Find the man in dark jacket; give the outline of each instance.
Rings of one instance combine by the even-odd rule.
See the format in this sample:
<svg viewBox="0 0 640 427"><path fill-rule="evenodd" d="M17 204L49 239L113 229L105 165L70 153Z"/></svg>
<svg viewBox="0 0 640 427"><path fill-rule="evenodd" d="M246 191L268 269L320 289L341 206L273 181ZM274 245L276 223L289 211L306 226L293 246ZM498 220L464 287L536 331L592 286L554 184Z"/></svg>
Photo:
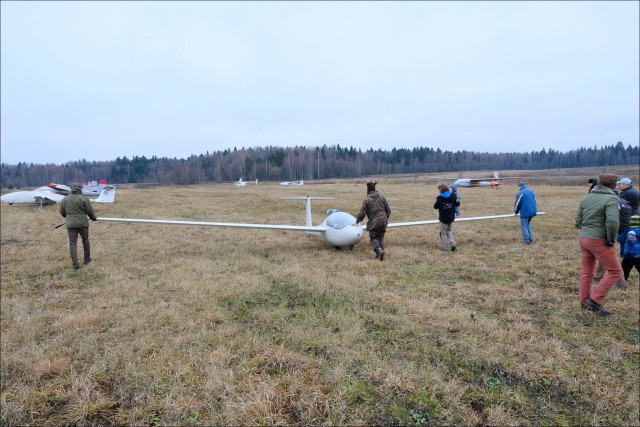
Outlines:
<svg viewBox="0 0 640 427"><path fill-rule="evenodd" d="M366 215L368 219L366 229L369 233L370 243L373 250L376 254L376 259L383 261L385 256L384 245L384 237L391 212L390 208L385 198L375 190L376 181L367 181L367 196L363 202L362 206L356 219L356 223L360 223Z"/></svg>
<svg viewBox="0 0 640 427"><path fill-rule="evenodd" d="M518 185L519 189L518 194L517 192L514 208L514 215L520 214L521 223L521 227L524 243L528 245L533 242L533 235L531 225L531 219L537 215L537 204L535 194L533 191L526 187L524 181L519 181Z"/></svg>
<svg viewBox="0 0 640 427"><path fill-rule="evenodd" d="M72 261L72 265L74 269L80 269L77 253L77 246L78 234L82 239L84 254L84 263L88 265L92 260L90 253L89 228L88 217L93 221L98 221L90 201L87 197L82 195L82 185L78 183L71 183L71 193L61 201L59 210L61 215L66 218L66 227L68 231L70 250L70 254Z"/></svg>
<svg viewBox="0 0 640 427"><path fill-rule="evenodd" d="M627 178L621 178L617 183L619 191L619 197L625 198L629 203L631 207L631 215L637 215L639 207L640 201L640 193L634 188L633 188L631 179Z"/></svg>
<svg viewBox="0 0 640 427"><path fill-rule="evenodd" d="M455 219L455 208L460 205L460 199L454 194L449 191L449 187L445 184L441 184L437 186L440 193L437 197L433 208L439 210L439 230L442 249L447 252L456 250L456 242L452 230L452 225Z"/></svg>

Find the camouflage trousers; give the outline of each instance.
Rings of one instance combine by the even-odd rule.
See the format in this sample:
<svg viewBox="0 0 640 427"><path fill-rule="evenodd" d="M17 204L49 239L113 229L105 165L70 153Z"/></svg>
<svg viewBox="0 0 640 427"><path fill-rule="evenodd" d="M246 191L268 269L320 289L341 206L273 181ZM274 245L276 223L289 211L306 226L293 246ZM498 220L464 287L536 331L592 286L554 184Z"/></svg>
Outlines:
<svg viewBox="0 0 640 427"><path fill-rule="evenodd" d="M379 245L384 251L384 236L386 232L386 227L380 227L373 229L369 230L370 245L373 251L376 252L376 249Z"/></svg>

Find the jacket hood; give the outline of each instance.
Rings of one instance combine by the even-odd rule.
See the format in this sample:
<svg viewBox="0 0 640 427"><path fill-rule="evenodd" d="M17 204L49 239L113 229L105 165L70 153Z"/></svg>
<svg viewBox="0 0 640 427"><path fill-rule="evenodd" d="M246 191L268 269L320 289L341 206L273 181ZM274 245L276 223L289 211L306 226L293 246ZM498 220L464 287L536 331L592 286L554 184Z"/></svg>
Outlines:
<svg viewBox="0 0 640 427"><path fill-rule="evenodd" d="M593 193L599 193L616 195L614 191L608 187L600 185L596 185L591 191Z"/></svg>
<svg viewBox="0 0 640 427"><path fill-rule="evenodd" d="M81 194L83 186L79 183L72 183L70 187L72 193L76 193Z"/></svg>
<svg viewBox="0 0 640 427"><path fill-rule="evenodd" d="M451 196L451 192L449 191L447 191L440 194L440 196L444 198L447 198Z"/></svg>

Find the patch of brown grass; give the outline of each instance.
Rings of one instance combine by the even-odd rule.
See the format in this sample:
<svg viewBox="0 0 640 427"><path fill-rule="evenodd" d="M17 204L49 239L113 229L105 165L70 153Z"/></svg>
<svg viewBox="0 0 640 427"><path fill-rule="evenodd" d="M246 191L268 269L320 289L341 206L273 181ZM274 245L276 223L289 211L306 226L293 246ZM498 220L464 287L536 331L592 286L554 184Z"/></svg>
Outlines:
<svg viewBox="0 0 640 427"><path fill-rule="evenodd" d="M352 250L337 251L323 241L292 232L97 222L91 224L93 264L74 272L70 267L65 230L52 227L62 222L54 206L40 214L35 207L2 205L1 418L3 425L221 425L396 424L529 425L534 424L629 425L637 422L640 354L638 275L634 270L627 290L612 290L605 303L615 314L607 319L579 310L577 283L581 265L573 217L587 186L531 185L546 216L534 218L535 245L523 246L517 218L454 224L459 250L449 256L438 250L437 226L392 229L386 237L387 255L383 263L376 262L366 240ZM96 205L97 216L294 224L304 224L304 202L281 200L280 196L334 196L335 200L313 202L313 223L320 223L329 207L356 213L366 192L363 183L343 182L287 188L267 183L240 189L227 185L140 189L121 187L114 205ZM438 218L433 206L437 186L382 178L377 186L391 204L393 222ZM463 216L511 213L516 187L508 184L498 189L460 189Z"/></svg>

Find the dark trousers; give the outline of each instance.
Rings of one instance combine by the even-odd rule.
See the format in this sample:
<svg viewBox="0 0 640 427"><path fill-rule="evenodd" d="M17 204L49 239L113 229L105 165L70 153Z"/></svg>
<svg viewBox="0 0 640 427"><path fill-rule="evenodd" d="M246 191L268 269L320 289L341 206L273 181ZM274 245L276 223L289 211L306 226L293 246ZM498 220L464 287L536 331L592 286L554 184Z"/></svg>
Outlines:
<svg viewBox="0 0 640 427"><path fill-rule="evenodd" d="M80 235L82 240L83 247L84 253L84 261L86 262L90 260L90 250L89 231L89 227L83 227L79 228L67 228L69 238L70 254L72 260L73 266L79 265L78 260L77 251L77 247L78 235Z"/></svg>
<svg viewBox="0 0 640 427"><path fill-rule="evenodd" d="M369 230L370 245L374 252L379 245L384 251L384 236L386 232L386 227L381 227Z"/></svg>
<svg viewBox="0 0 640 427"><path fill-rule="evenodd" d="M624 257L621 263L625 280L628 280L630 273L634 266L635 266L636 270L640 273L640 258L638 258Z"/></svg>

